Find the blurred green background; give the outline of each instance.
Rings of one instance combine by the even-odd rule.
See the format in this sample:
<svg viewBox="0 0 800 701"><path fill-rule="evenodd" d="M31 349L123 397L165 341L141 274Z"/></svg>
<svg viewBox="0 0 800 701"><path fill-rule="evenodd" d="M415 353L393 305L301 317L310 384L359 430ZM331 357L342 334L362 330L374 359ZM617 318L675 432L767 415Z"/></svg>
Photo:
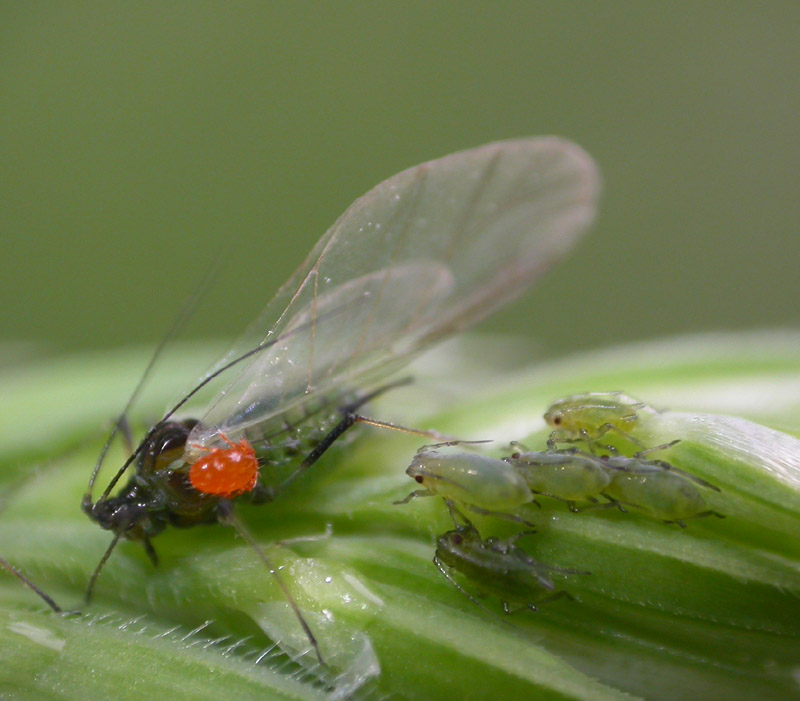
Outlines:
<svg viewBox="0 0 800 701"><path fill-rule="evenodd" d="M800 2L683 2L447 2L347 3L296 2L4 3L0 9L0 241L0 340L35 342L48 353L155 341L217 255L229 259L188 333L195 336L232 337L248 323L319 237L354 198L398 170L452 151L507 137L552 133L568 136L594 154L605 176L605 195L598 224L584 246L520 302L494 317L481 328L526 333L545 354L677 332L796 324L800 275L798 164L800 160Z"/></svg>

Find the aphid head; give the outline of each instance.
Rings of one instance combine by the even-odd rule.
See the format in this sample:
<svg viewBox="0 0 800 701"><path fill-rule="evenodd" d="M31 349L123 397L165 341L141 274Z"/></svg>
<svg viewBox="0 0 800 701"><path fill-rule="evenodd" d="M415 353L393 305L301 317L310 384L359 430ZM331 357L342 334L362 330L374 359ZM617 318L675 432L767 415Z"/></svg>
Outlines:
<svg viewBox="0 0 800 701"><path fill-rule="evenodd" d="M150 537L163 530L164 524L157 524L150 519L148 510L142 502L128 495L124 495L99 501L94 504L88 504L84 502L84 512L104 529L121 534L130 539L139 539L143 537Z"/></svg>
<svg viewBox="0 0 800 701"><path fill-rule="evenodd" d="M458 465L447 458L449 457L433 451L417 454L405 473L419 484L433 491L437 491L437 487L444 488L451 486L458 486L459 482L457 478L458 472Z"/></svg>
<svg viewBox="0 0 800 701"><path fill-rule="evenodd" d="M441 562L449 567L458 567L459 562L463 562L465 549L467 549L471 540L474 536L470 533L470 529L477 534L473 526L469 525L465 525L440 535L437 540L436 556Z"/></svg>
<svg viewBox="0 0 800 701"><path fill-rule="evenodd" d="M431 469L431 464L435 465L435 461L431 460L432 455L429 451L424 453L418 453L407 469L406 474L413 479L420 485L426 486L437 479L436 471Z"/></svg>

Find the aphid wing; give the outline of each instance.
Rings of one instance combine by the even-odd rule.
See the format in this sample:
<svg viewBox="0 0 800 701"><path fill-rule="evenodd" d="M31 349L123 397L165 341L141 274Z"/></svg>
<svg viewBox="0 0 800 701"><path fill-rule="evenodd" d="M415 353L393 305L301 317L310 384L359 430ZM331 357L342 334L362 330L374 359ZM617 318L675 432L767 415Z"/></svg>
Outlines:
<svg viewBox="0 0 800 701"><path fill-rule="evenodd" d="M240 350L278 339L276 345L255 356L206 415L192 437L191 443L210 443L221 429L230 434L266 420L315 393L343 391L407 362L413 352L474 323L519 294L573 246L593 218L600 181L592 161L579 147L555 137L499 142L422 164L384 181L353 204L321 240L268 309L271 314L279 303L287 305L265 339L254 325L238 345Z"/></svg>

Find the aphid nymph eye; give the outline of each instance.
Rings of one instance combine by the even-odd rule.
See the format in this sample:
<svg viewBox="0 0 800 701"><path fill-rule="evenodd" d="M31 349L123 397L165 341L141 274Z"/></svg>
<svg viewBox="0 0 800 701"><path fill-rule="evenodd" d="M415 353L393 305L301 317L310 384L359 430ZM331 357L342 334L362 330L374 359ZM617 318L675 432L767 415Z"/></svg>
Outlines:
<svg viewBox="0 0 800 701"><path fill-rule="evenodd" d="M422 475L416 475L414 478L417 483L421 484L423 483L423 479Z"/></svg>
<svg viewBox="0 0 800 701"><path fill-rule="evenodd" d="M463 539L461 535L457 534L453 536L453 543L457 545L461 545L463 541Z"/></svg>
<svg viewBox="0 0 800 701"><path fill-rule="evenodd" d="M562 423L562 419L560 415L559 417L558 415L553 418L553 422L555 425L559 425Z"/></svg>
<svg viewBox="0 0 800 701"><path fill-rule="evenodd" d="M512 459L519 459L521 456L521 454L517 452L515 454L514 452L511 456Z"/></svg>

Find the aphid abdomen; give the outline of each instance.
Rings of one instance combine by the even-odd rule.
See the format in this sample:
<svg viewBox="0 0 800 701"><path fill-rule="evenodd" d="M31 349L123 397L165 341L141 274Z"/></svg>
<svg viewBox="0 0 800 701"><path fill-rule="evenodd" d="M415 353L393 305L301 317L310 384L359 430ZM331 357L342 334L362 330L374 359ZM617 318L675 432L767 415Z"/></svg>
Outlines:
<svg viewBox="0 0 800 701"><path fill-rule="evenodd" d="M331 431L341 420L344 414L341 407L347 407L347 397L334 404L328 401L321 399L308 406L299 406L280 414L261 426L251 427L245 431L245 435L254 448L260 467L258 486L261 491L271 494L282 484L295 473L302 461L329 435ZM348 434L346 433L336 442L341 445L346 443Z"/></svg>
<svg viewBox="0 0 800 701"><path fill-rule="evenodd" d="M701 492L689 479L678 473L659 467L651 468L644 470L612 470L611 481L604 493L614 501L639 508L655 518L669 522L679 522L685 519L700 515L708 510L708 506Z"/></svg>

